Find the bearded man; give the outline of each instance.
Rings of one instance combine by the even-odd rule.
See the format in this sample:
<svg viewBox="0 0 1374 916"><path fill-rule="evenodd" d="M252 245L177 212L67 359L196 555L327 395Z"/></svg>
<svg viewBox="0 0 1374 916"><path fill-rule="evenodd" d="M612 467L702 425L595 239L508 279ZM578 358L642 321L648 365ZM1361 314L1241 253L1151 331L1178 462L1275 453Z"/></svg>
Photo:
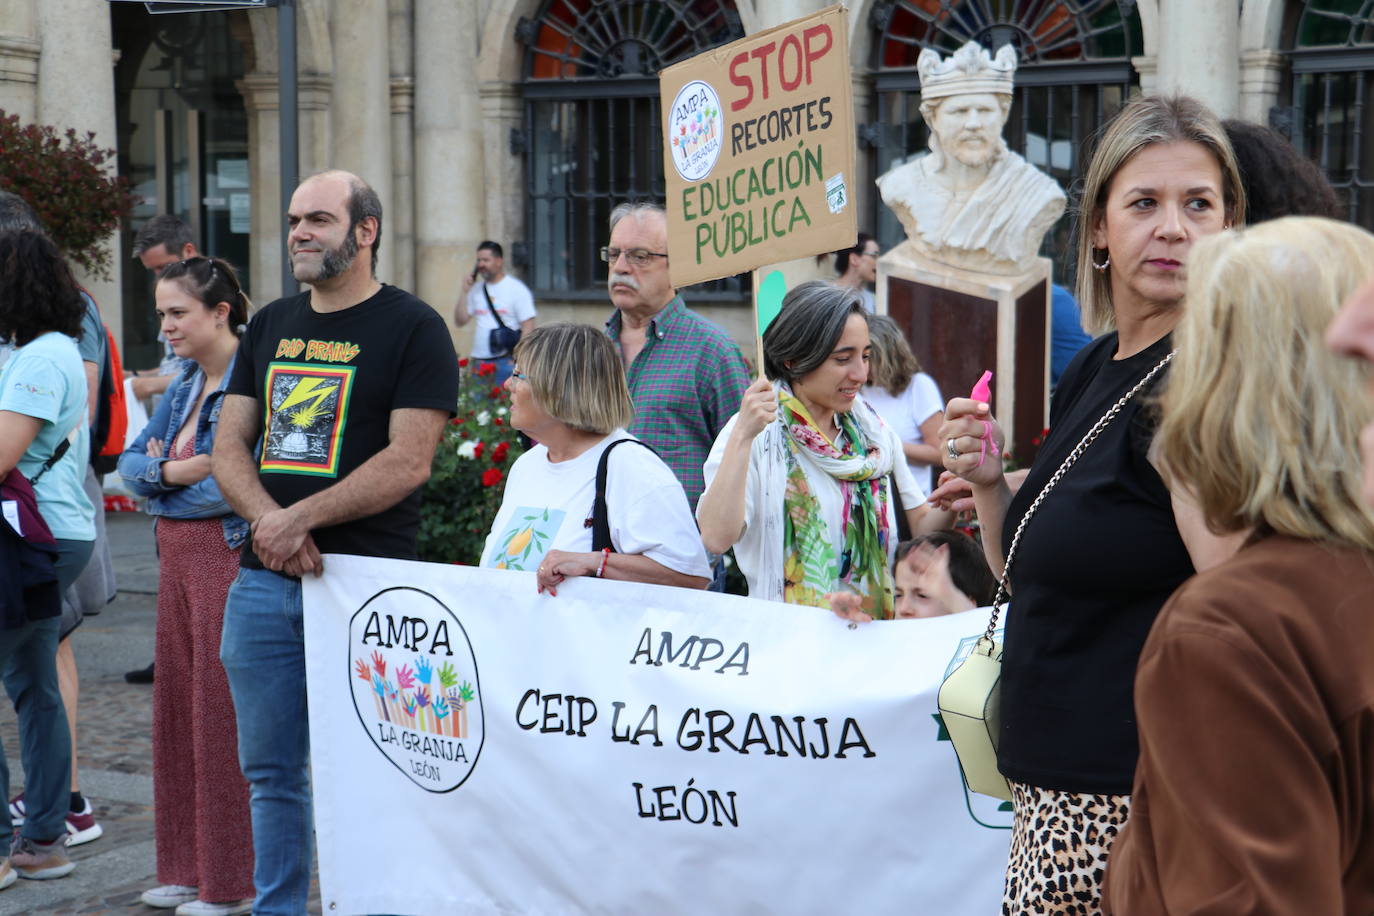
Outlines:
<svg viewBox="0 0 1374 916"><path fill-rule="evenodd" d="M1007 148L1001 134L1011 104L1016 55L1010 45L1001 47L994 59L978 44L971 41L945 60L928 48L917 58L922 98L921 113L930 131L930 153L890 170L876 181L884 201L902 221L910 245L918 254L947 265L987 273L1013 275L1029 270L1045 232L1065 210L1065 195L1056 182Z"/></svg>
<svg viewBox="0 0 1374 916"><path fill-rule="evenodd" d="M249 783L255 859L255 914L305 913L310 877L312 832L301 575L323 571L322 553L416 559L421 486L427 479L438 440L457 403L458 363L442 316L412 294L376 281L375 272L382 229L382 206L374 190L354 174L332 170L307 179L295 190L288 212L288 245L294 275L308 290L270 303L253 318L242 338L222 404L212 458L214 477L231 508L250 523L251 537L226 603L221 650L237 717L239 758Z"/></svg>

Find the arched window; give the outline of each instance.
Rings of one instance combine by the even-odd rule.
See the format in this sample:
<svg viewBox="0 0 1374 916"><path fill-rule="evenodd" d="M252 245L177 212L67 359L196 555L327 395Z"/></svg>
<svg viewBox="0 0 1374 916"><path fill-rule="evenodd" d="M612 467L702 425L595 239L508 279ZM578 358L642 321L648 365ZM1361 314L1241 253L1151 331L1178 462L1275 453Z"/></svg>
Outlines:
<svg viewBox="0 0 1374 916"><path fill-rule="evenodd" d="M537 17L518 23L516 37L526 45L523 90L526 118L529 276L537 293L564 299L605 299L605 267L597 250L606 243L608 214L618 202L636 199L664 200L663 156L657 74L663 67L744 36L740 20L731 0L548 0ZM693 289L693 298L739 298L741 281L733 278Z"/></svg>
<svg viewBox="0 0 1374 916"><path fill-rule="evenodd" d="M1309 0L1289 5L1285 31L1287 38L1284 45L1292 67L1288 98L1291 109L1280 108L1271 114L1272 124L1289 135L1295 145L1320 165L1348 207L1348 219L1374 230L1374 118L1367 110L1374 102L1374 0Z"/></svg>
<svg viewBox="0 0 1374 916"><path fill-rule="evenodd" d="M870 146L875 176L927 151L928 132L920 113L920 84L915 64L922 49L931 47L945 56L972 39L993 51L1009 42L1019 51L1013 102L1004 134L1009 147L1055 178L1070 196L1070 211L1047 235L1042 252L1055 260L1054 281L1072 283L1074 260L1070 240L1072 207L1082 168L1083 142L1119 109L1137 81L1129 58L1142 53L1139 17L1132 0L897 0L874 4L869 22L874 31L873 73L876 95L874 122L861 128L861 138ZM885 249L903 239L903 228L888 208L876 205L878 239Z"/></svg>

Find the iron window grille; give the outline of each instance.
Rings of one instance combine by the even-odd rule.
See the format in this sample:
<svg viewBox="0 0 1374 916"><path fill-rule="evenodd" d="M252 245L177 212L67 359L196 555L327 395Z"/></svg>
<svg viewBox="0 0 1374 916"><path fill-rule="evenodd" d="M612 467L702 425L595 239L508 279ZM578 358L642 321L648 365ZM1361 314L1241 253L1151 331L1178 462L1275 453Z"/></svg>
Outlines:
<svg viewBox="0 0 1374 916"><path fill-rule="evenodd" d="M1289 135L1296 147L1319 164L1345 205L1349 220L1374 231L1374 122L1367 110L1374 101L1374 0L1309 0L1290 6L1286 23L1288 36L1284 44L1290 67L1287 101L1291 108L1271 112L1271 124Z"/></svg>
<svg viewBox="0 0 1374 916"><path fill-rule="evenodd" d="M524 69L525 130L512 146L526 156L528 276L537 295L568 300L605 300L606 267L597 253L608 240L607 220L614 205L629 200L665 201L658 71L667 66L743 36L743 29L733 1L712 0L547 0L534 20L521 19L515 35L526 47ZM693 300L747 301L748 279L745 275L693 286L687 293Z"/></svg>
<svg viewBox="0 0 1374 916"><path fill-rule="evenodd" d="M1133 0L899 0L875 3L869 21L874 34L872 69L875 93L874 122L861 130L875 177L928 151L928 130L920 114L920 83L915 64L922 49L933 48L945 56L972 39L993 51L1010 42L1019 56L1013 99L1004 133L1008 147L1057 180L1070 198L1065 214L1047 234L1040 252L1054 260L1053 281L1072 287L1076 262L1072 232L1088 141L1122 107L1139 81L1129 59L1142 53L1139 15ZM885 250L905 238L901 223L886 206L874 206L877 239ZM874 204L882 203L873 187Z"/></svg>

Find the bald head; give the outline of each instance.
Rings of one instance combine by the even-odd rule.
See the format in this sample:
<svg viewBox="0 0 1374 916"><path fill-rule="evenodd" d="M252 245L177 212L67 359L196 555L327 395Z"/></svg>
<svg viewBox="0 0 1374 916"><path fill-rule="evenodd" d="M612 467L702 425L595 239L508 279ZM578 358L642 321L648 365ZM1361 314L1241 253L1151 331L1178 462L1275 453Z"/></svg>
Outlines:
<svg viewBox="0 0 1374 916"><path fill-rule="evenodd" d="M365 180L351 172L339 169L330 169L315 174L302 181L301 188L313 182L320 182L332 190L341 190L344 198L344 205L348 216L350 237L363 219L375 219L375 237L371 245L371 271L375 276L382 235L383 209L377 193Z"/></svg>

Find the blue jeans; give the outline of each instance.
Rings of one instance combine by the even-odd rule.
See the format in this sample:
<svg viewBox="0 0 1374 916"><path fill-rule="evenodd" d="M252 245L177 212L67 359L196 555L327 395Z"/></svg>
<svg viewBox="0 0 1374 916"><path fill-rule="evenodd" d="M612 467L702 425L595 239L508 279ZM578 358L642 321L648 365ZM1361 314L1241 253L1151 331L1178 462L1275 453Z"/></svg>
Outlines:
<svg viewBox="0 0 1374 916"><path fill-rule="evenodd" d="M249 784L254 847L255 916L297 916L306 910L313 850L311 793L308 773L309 755L301 583L266 570L242 569L229 590L220 650L237 716L240 765Z"/></svg>
<svg viewBox="0 0 1374 916"><path fill-rule="evenodd" d="M726 569L723 555L708 554L708 558L711 562L711 580L708 585L707 590L724 594L726 586Z"/></svg>
<svg viewBox="0 0 1374 916"><path fill-rule="evenodd" d="M17 712L21 754L26 777L25 794L26 818L21 834L33 840L46 843L66 835L65 819L70 806L71 752L70 735L58 683L55 657L57 649L60 617L28 622L19 628L0 630L0 665L6 690ZM4 750L0 748L0 799L9 799L9 771ZM8 837L13 830L8 805L0 801L0 836Z"/></svg>

